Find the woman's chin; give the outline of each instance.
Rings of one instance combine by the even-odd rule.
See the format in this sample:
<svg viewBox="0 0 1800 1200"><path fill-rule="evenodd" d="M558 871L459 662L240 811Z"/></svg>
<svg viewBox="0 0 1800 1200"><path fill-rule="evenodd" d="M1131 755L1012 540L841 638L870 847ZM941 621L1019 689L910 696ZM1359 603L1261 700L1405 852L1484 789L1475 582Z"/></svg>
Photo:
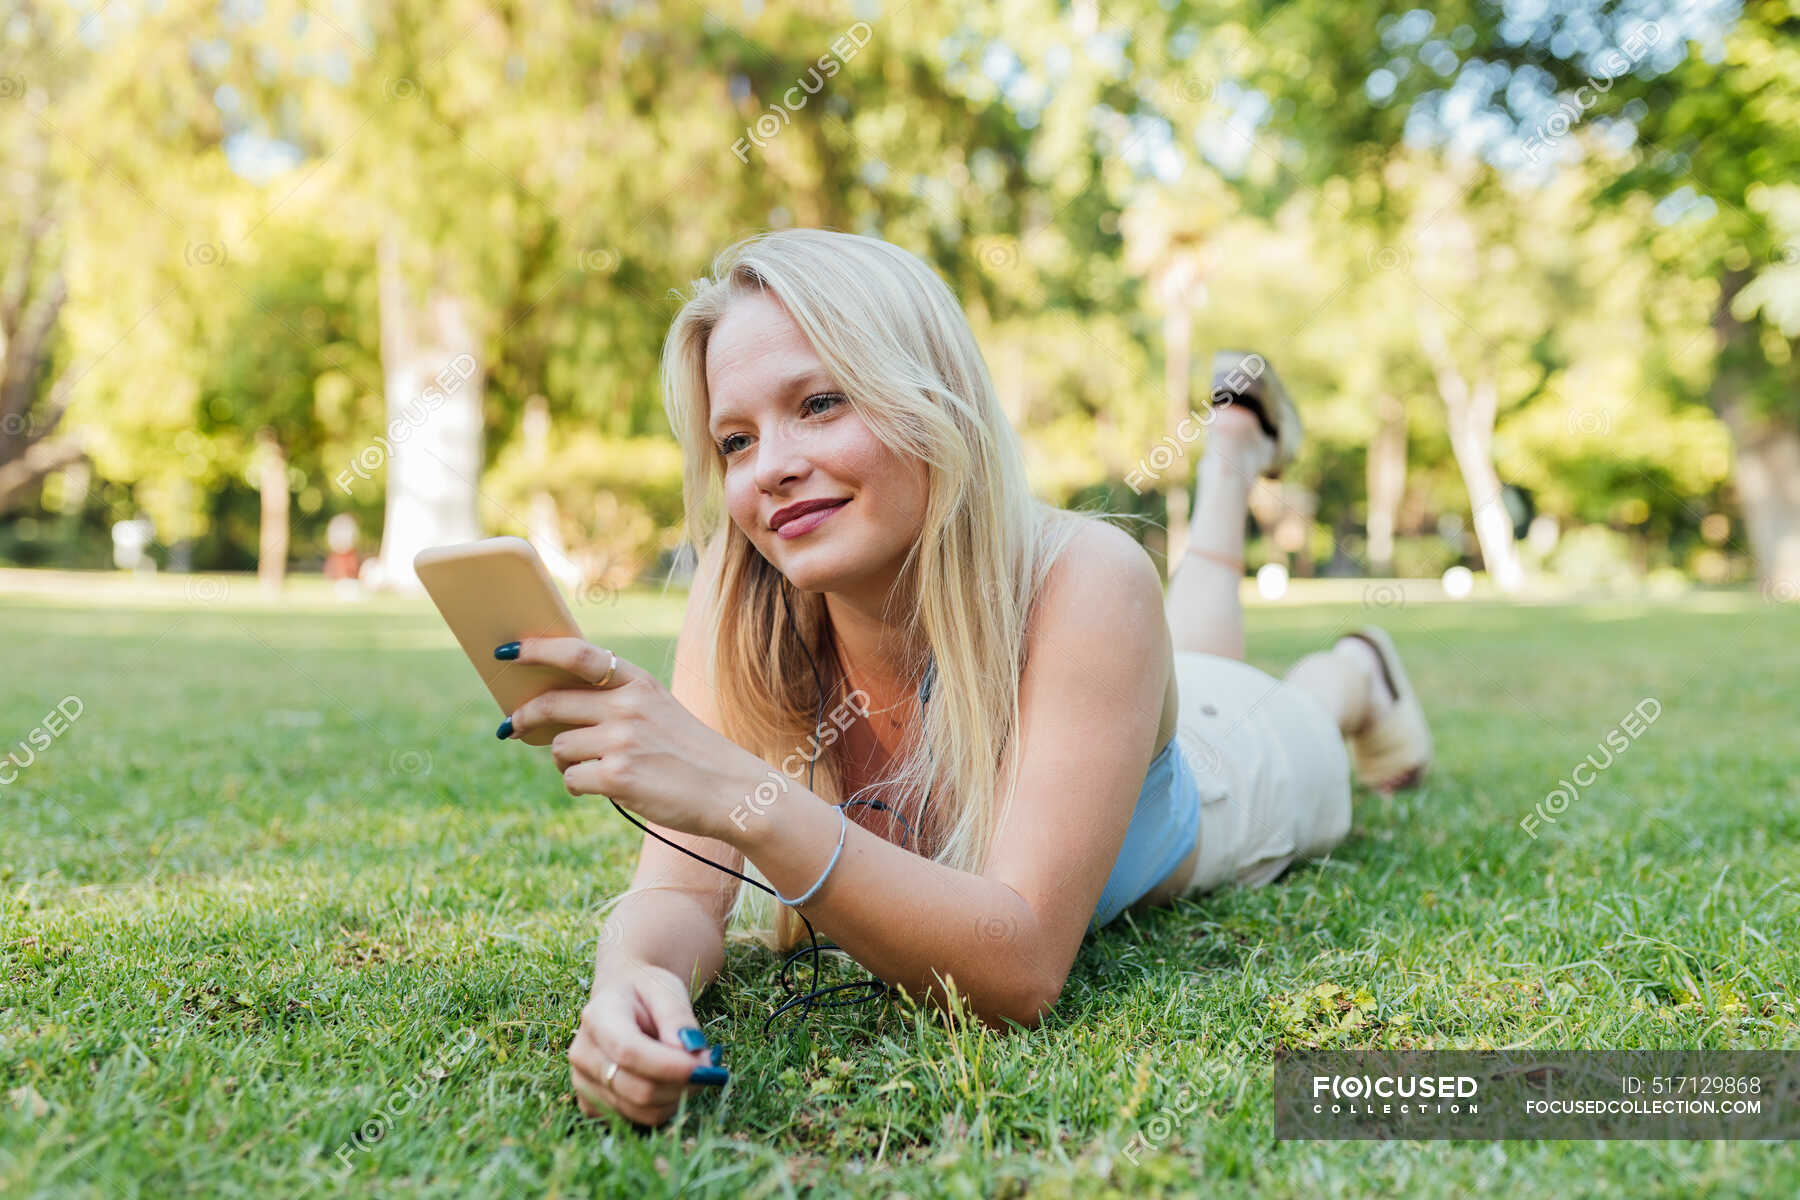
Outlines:
<svg viewBox="0 0 1800 1200"><path fill-rule="evenodd" d="M818 593L841 590L846 578L841 572L827 568L822 568L809 564L782 564L779 568L791 584L801 592Z"/></svg>
<svg viewBox="0 0 1800 1200"><path fill-rule="evenodd" d="M847 590L866 574L859 564L845 563L829 553L796 553L776 563L777 567L793 586L801 591L811 593L835 592Z"/></svg>

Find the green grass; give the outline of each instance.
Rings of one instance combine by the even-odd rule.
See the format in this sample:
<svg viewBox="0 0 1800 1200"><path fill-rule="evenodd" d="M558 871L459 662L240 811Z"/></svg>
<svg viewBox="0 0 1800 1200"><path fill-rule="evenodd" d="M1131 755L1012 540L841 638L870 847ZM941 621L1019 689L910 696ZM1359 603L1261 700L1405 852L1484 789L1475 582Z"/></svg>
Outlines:
<svg viewBox="0 0 1800 1200"><path fill-rule="evenodd" d="M1264 889L1189 901L1087 939L1056 1011L1040 1030L1005 1036L898 1006L821 1013L762 1038L776 956L739 946L697 1008L708 1036L724 1043L733 1081L654 1133L581 1117L568 1092L565 1050L585 993L599 906L628 880L638 834L604 802L569 797L546 757L494 741L495 712L429 608L413 600L342 606L312 587L284 606L263 604L245 580L123 587L101 579L0 599L8 679L0 694L0 753L22 739L66 695L82 699L82 715L0 798L0 1195L94 1195L834 1195L845 1189L922 1196L1795 1194L1800 1178L1793 1144L1712 1142L1288 1143L1272 1137L1270 1062L1275 1046L1795 1047L1800 801L1793 719L1800 706L1800 612L1725 593L1654 605L1409 605L1382 610L1433 710L1441 764L1427 788L1391 801L1359 792L1353 834L1334 857ZM590 635L666 675L681 598L633 594L580 614ZM1366 613L1353 603L1260 606L1251 615L1253 661L1273 670ZM1663 704L1658 720L1534 840L1518 822L1645 696ZM335 1154L409 1081L419 1095L343 1173ZM475 1048L419 1085L468 1028Z"/></svg>

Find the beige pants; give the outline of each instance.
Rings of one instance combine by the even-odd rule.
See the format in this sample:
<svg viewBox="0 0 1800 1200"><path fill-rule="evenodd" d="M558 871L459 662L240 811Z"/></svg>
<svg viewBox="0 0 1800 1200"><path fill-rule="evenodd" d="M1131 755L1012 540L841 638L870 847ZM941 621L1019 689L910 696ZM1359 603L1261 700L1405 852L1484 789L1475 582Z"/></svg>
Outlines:
<svg viewBox="0 0 1800 1200"><path fill-rule="evenodd" d="M1350 761L1335 722L1316 696L1238 660L1200 653L1176 652L1175 665L1180 706L1179 745L1199 781L1201 805L1198 857L1182 894L1204 893L1229 883L1255 888L1271 882L1295 861L1323 854L1343 840L1351 824Z"/></svg>

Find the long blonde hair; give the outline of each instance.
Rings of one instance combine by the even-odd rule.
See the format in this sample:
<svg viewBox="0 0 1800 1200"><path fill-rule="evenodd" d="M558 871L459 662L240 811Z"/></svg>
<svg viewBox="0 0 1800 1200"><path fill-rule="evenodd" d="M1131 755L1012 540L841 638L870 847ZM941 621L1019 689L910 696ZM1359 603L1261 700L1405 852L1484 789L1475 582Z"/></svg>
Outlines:
<svg viewBox="0 0 1800 1200"><path fill-rule="evenodd" d="M979 872L1012 794L998 796L1004 758L1016 751L1019 688L1030 605L1051 565L1087 516L1038 501L1030 493L1018 438L1006 417L967 318L947 285L926 263L905 249L872 237L808 227L752 235L720 251L673 321L661 362L665 410L682 448L688 538L707 555L722 552L709 625L716 632L706 662L727 736L771 764L788 762L796 752L816 759L813 791L833 804L843 799L835 756L814 729L819 704L812 665L836 662L823 595L795 589L722 511L723 464L708 434L707 341L734 298L764 290L788 311L849 403L886 447L927 463L928 495L921 531L905 558L896 590L906 598L903 677L921 680L929 658L936 673L920 728L898 755L883 798L908 818L919 841L910 847L956 869ZM750 933L774 948L785 949L801 936L797 916L756 889L741 888L735 916L748 901L773 908L775 921ZM772 769L770 790L793 785Z"/></svg>

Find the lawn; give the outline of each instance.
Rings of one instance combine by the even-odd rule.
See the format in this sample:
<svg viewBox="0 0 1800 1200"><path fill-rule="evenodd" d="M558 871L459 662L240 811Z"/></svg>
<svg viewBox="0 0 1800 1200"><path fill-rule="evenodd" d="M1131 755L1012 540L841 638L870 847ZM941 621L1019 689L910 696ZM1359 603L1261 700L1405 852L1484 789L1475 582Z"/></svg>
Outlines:
<svg viewBox="0 0 1800 1200"><path fill-rule="evenodd" d="M1441 764L1426 788L1390 801L1359 791L1354 831L1336 855L1268 888L1187 901L1088 938L1055 1011L1040 1029L1003 1035L898 1004L815 1013L762 1036L776 956L740 945L696 1009L733 1076L654 1134L580 1116L568 1090L565 1050L585 993L600 905L629 879L638 833L601 800L568 796L546 755L494 741L495 711L428 605L406 599L344 605L311 584L272 607L241 577L127 583L48 577L41 591L0 594L8 683L0 695L0 755L27 738L59 703L76 716L0 794L0 1195L782 1195L863 1193L923 1196L1794 1195L1800 1184L1794 1144L1737 1142L1278 1143L1271 1128L1271 1059L1275 1046L1799 1047L1800 905L1800 609L1728 592L1653 603L1492 604L1309 602L1307 591L1251 612L1252 661L1273 670L1341 628L1377 616L1395 632L1434 714ZM633 593L577 611L588 635L666 676L683 597ZM1653 724L1533 836L1520 823L1646 697L1662 706Z"/></svg>

